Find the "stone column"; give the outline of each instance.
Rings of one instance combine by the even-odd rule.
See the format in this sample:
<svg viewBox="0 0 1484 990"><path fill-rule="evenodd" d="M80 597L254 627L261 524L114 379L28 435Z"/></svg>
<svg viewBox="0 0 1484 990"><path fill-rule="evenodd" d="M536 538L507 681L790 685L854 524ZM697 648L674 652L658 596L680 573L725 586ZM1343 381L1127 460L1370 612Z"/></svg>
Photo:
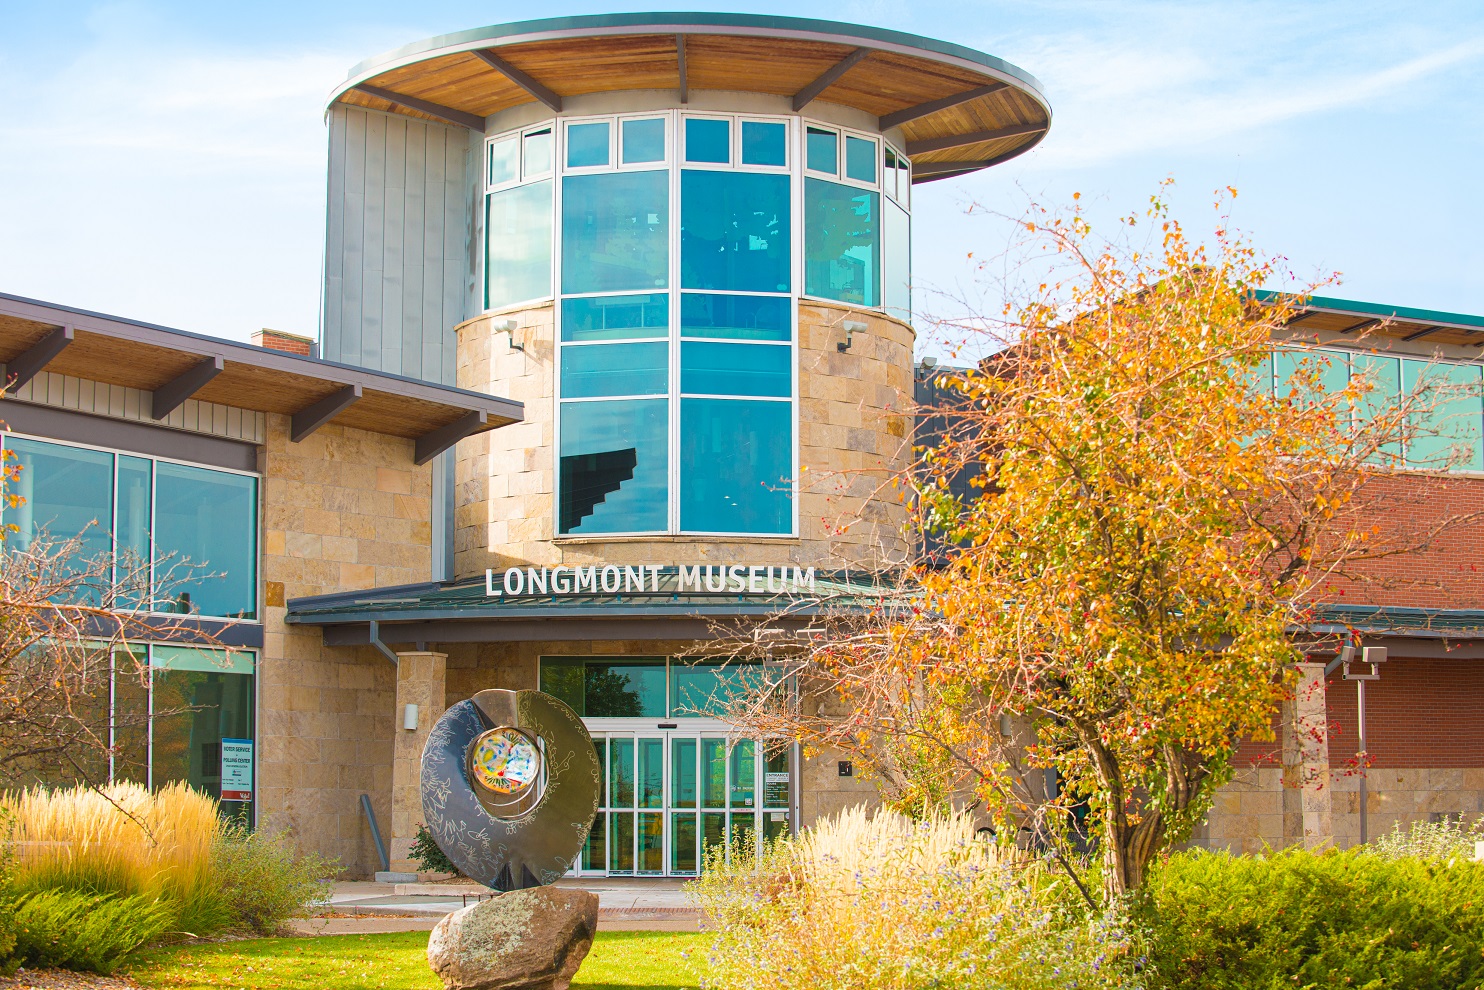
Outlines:
<svg viewBox="0 0 1484 990"><path fill-rule="evenodd" d="M1299 675L1293 698L1284 705L1282 746L1284 769L1284 839L1287 844L1302 844L1305 848L1314 849L1334 844L1333 805L1327 742L1327 712L1324 664L1304 662L1297 665Z"/></svg>
<svg viewBox="0 0 1484 990"><path fill-rule="evenodd" d="M420 764L423 748L431 728L444 711L447 654L420 651L398 653L394 723L395 740L392 779L392 819L388 853L392 872L415 872L418 867L407 856L422 818L420 787ZM404 714L409 703L417 706L417 726L415 730L404 729Z"/></svg>

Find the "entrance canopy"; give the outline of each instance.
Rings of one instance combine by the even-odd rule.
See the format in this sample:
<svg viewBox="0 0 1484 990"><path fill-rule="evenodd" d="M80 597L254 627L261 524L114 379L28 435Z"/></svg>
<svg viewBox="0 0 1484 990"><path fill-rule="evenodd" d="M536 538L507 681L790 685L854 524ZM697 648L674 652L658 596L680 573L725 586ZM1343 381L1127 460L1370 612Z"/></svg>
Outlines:
<svg viewBox="0 0 1484 990"><path fill-rule="evenodd" d="M785 636L803 632L833 610L878 608L888 603L888 590L867 575L774 565L704 565L697 566L601 565L509 568L472 581L410 585L289 600L286 621L293 625L322 627L326 646L407 643L505 642L610 639L638 640L717 639L763 623Z"/></svg>

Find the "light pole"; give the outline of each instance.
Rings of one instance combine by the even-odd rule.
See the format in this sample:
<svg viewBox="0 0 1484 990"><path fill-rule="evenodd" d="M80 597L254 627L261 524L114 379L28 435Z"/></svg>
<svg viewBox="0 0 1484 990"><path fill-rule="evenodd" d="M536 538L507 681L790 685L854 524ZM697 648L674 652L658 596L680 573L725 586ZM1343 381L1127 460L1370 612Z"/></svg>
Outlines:
<svg viewBox="0 0 1484 990"><path fill-rule="evenodd" d="M1365 845L1368 839L1367 826L1367 739L1365 709L1365 682L1379 679L1379 664L1387 660L1387 647L1363 647L1361 662L1369 667L1368 672L1352 671L1351 667L1355 651L1354 647L1346 646L1341 651L1342 679L1355 681L1357 685L1357 728L1359 751L1357 755L1360 766L1359 795L1359 828L1360 844Z"/></svg>

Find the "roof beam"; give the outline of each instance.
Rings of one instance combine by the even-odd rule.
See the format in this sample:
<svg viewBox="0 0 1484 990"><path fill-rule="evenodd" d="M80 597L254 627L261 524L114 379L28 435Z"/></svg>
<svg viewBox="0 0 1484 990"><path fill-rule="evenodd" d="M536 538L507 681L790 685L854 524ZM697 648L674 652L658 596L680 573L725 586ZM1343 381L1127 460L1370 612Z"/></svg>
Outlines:
<svg viewBox="0 0 1484 990"><path fill-rule="evenodd" d="M224 370L224 360L220 355L207 358L153 392L151 416L157 420L163 420L214 378Z"/></svg>
<svg viewBox="0 0 1484 990"><path fill-rule="evenodd" d="M679 90L679 103L685 106L688 102L688 74L686 60L686 39L684 34L676 34Z"/></svg>
<svg viewBox="0 0 1484 990"><path fill-rule="evenodd" d="M1432 325L1425 328L1402 337L1403 342L1418 339L1450 328L1439 325Z"/></svg>
<svg viewBox="0 0 1484 990"><path fill-rule="evenodd" d="M55 328L5 366L6 387L12 391L19 389L41 372L47 364L74 340L74 328L68 324Z"/></svg>
<svg viewBox="0 0 1484 990"><path fill-rule="evenodd" d="M1046 125L1030 124L1022 124L991 130L907 142L905 149L909 157L921 154L964 147L986 143L1012 137L1045 133L1047 129Z"/></svg>
<svg viewBox="0 0 1484 990"><path fill-rule="evenodd" d="M1349 334L1367 330L1382 323L1382 319L1372 319L1363 320L1338 332L1344 334Z"/></svg>
<svg viewBox="0 0 1484 990"><path fill-rule="evenodd" d="M524 72L487 49L478 49L470 52L554 112L562 112L562 100L560 96Z"/></svg>
<svg viewBox="0 0 1484 990"><path fill-rule="evenodd" d="M483 117L419 98L398 93L362 82L352 88L357 91L386 101L406 109L415 110L434 117L445 122L483 133L485 124Z"/></svg>
<svg viewBox="0 0 1484 990"><path fill-rule="evenodd" d="M291 440L296 443L302 441L362 397L363 390L361 384L350 384L293 414L291 422Z"/></svg>
<svg viewBox="0 0 1484 990"><path fill-rule="evenodd" d="M854 50L844 58L828 69L817 78L794 95L792 105L794 112L800 111L843 76L847 72L871 53L871 49L861 47Z"/></svg>
<svg viewBox="0 0 1484 990"><path fill-rule="evenodd" d="M994 93L1009 88L1009 83L999 82L966 91L936 100L926 102L881 116L878 121L880 130L885 130L902 124Z"/></svg>
<svg viewBox="0 0 1484 990"><path fill-rule="evenodd" d="M480 409L468 413L456 420L444 426L431 431L415 440L414 460L416 465L423 465L464 438L481 429L486 423L486 413Z"/></svg>

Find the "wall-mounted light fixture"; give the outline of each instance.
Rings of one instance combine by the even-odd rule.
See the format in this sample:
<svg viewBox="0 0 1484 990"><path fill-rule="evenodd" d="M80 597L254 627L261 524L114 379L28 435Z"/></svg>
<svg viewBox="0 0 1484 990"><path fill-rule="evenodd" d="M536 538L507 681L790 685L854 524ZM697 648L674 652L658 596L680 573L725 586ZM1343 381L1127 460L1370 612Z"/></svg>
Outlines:
<svg viewBox="0 0 1484 990"><path fill-rule="evenodd" d="M404 708L403 721L402 726L404 730L411 731L415 731L418 727L418 705L414 704L406 704Z"/></svg>
<svg viewBox="0 0 1484 990"><path fill-rule="evenodd" d="M511 350L524 351L524 346L516 341L514 335L518 325L516 319L509 319L493 324L493 328L496 333L504 332L508 334L509 338L509 345Z"/></svg>
<svg viewBox="0 0 1484 990"><path fill-rule="evenodd" d="M842 325L846 332L846 337L845 341L837 344L837 349L842 352L849 350L853 343L853 333L857 331L864 333L868 330L868 324L861 321L845 320Z"/></svg>

